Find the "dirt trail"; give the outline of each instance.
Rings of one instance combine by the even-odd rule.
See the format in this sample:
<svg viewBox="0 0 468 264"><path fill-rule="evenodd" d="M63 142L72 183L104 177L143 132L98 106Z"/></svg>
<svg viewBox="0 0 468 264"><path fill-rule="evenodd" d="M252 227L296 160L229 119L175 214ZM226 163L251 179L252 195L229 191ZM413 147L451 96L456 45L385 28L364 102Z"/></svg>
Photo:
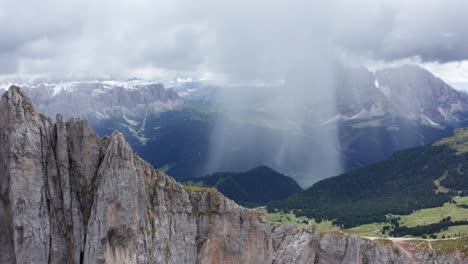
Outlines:
<svg viewBox="0 0 468 264"><path fill-rule="evenodd" d="M397 238L393 237L374 237L362 236L362 238L365 238L370 240L383 239L390 240L394 242L405 241L427 241L429 242L434 241L449 240L453 240L458 239L464 237L455 237L440 239L425 239L409 237L408 238L400 237Z"/></svg>

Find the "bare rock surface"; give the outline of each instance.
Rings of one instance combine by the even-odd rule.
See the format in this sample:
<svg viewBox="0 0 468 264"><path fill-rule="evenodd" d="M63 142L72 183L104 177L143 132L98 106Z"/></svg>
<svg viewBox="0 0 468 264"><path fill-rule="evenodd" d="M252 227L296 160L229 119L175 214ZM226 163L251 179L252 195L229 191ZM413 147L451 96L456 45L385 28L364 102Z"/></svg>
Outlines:
<svg viewBox="0 0 468 264"><path fill-rule="evenodd" d="M182 98L172 89L166 89L162 84L150 83L135 85L131 82L117 83L96 82L75 82L60 84L48 84L43 83L34 85L30 84L22 88L28 96L30 96L36 107L43 113L50 116L54 116L59 113L68 118L79 116L93 121L113 119L118 119L135 125L143 120L146 115L182 109L184 103Z"/></svg>
<svg viewBox="0 0 468 264"><path fill-rule="evenodd" d="M261 212L242 208L213 189L187 189L134 154L122 134L115 132L111 137L101 138L90 128L87 120L73 119L65 123L60 115L54 121L37 112L30 99L17 87L13 86L1 98L0 107L0 263L243 263L443 263L467 263L466 256L459 250L438 250L425 247L415 250L414 244L376 241L337 233L323 234L313 230L304 230L285 225L272 226Z"/></svg>

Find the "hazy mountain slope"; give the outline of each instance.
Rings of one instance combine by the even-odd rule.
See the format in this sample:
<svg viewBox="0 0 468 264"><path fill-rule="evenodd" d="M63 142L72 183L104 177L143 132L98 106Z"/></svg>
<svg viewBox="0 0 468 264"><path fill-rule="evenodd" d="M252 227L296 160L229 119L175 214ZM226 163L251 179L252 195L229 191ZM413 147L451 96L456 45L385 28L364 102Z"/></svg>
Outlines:
<svg viewBox="0 0 468 264"><path fill-rule="evenodd" d="M376 116L382 116L390 113L390 105L384 93L376 87L376 79L373 73L362 67L358 68L343 67L339 67L336 69L334 87L336 91L336 112L342 119L355 118L364 119Z"/></svg>
<svg viewBox="0 0 468 264"><path fill-rule="evenodd" d="M339 145L336 151L340 153L343 171L382 160L398 150L429 144L451 134L454 127L463 126L467 115L466 94L456 91L420 66L404 66L380 70L374 73L364 68L338 68L336 82L337 115L324 123L323 128L338 125L338 139ZM319 180L332 175L316 174L303 164L313 164L313 167L319 167L326 162L314 154L321 151L313 132L314 126L305 125L302 132L288 131L288 125L273 125L268 121L270 117L263 112L264 107L262 96L257 96L253 103L243 106L250 114L244 114L244 119L234 118L234 122L229 123L229 112L223 118L224 130L229 132L223 142L224 149L215 155L224 157L217 162L218 166L205 172L220 170L242 171L257 164L265 164L289 175L293 175L302 184ZM280 145L286 138L288 142L301 142L301 144L288 144L281 149ZM267 88L258 93L269 97ZM243 105L238 105L238 111L242 110ZM405 94L409 99L404 102ZM252 149L252 145L258 146Z"/></svg>
<svg viewBox="0 0 468 264"><path fill-rule="evenodd" d="M423 125L399 116L387 116L377 117L370 119L356 119L343 121L338 124L339 138L343 160L343 168L346 170L376 162L390 156L393 152L407 148L426 145L434 142L453 133L453 128L449 127L436 127Z"/></svg>
<svg viewBox="0 0 468 264"><path fill-rule="evenodd" d="M373 73L364 68L338 68L335 86L337 99L337 113L343 119L364 119L379 116L388 115L404 117L422 124L433 126L453 125L466 119L468 115L468 95L454 89L428 71L416 65L405 65L397 67L381 69Z"/></svg>
<svg viewBox="0 0 468 264"><path fill-rule="evenodd" d="M154 165L160 168L165 167L179 179L200 176L205 173L206 159L209 154L209 147L211 132L213 124L213 116L208 113L203 113L188 109L178 112L171 112L163 113L157 116L153 116L148 119L148 129L154 129L152 133L148 133L149 139L146 145L136 144L134 149Z"/></svg>
<svg viewBox="0 0 468 264"><path fill-rule="evenodd" d="M260 206L272 201L284 199L295 193L303 189L291 178L281 174L265 166L260 166L245 172L237 173L221 172L199 178L183 181L183 184L202 187L214 187L228 198L233 199L236 203L247 206Z"/></svg>
<svg viewBox="0 0 468 264"><path fill-rule="evenodd" d="M262 164L293 175L298 179L303 176L310 166L311 159L325 163L327 161L320 153L320 149L310 136L302 135L295 135L284 131L261 126L232 120L220 113L194 106L186 103L183 110L167 112L148 116L144 127L138 128L143 133L135 133L132 127L114 120L104 120L98 123L91 123L100 135L109 135L116 129L125 133L136 152L158 168L164 168L179 180L202 176L221 170L236 172L242 172ZM214 140L212 133L218 118L223 118L230 125L226 128L234 135L225 144L224 152L218 156L224 158L210 165L210 155L217 155L212 153L210 147ZM289 146L278 144L278 138L291 137L297 144ZM251 137L235 137L241 133L248 133L252 135L263 135L259 138ZM285 158L282 162L277 162L277 154L281 149ZM311 149L317 150L310 154Z"/></svg>
<svg viewBox="0 0 468 264"><path fill-rule="evenodd" d="M443 125L461 121L467 118L468 104L468 95L462 92L457 91L425 69L416 66L406 65L406 66L384 69L376 72L375 76L380 90L387 94L388 100L393 107L393 112L400 115L409 117L410 119L417 120L424 124L431 124L435 123Z"/></svg>
<svg viewBox="0 0 468 264"><path fill-rule="evenodd" d="M94 126L101 135L110 134L115 129L125 132L129 141L137 152L143 157L159 168L170 164L169 172L180 180L195 177L199 177L220 170L226 170L234 172L242 172L260 164L264 164L278 171L292 175L297 181L306 178L312 179L314 175L307 174L309 166L328 162L320 154L320 147L314 142L314 138L305 134L295 134L256 125L240 123L233 120L227 128L232 135L224 143L223 159L211 169L206 166L209 161L211 137L219 113L214 112L210 113L187 109L177 112L166 112L156 116L149 117L146 122L145 135L145 145L141 144L138 139L133 136L126 126L101 122L99 126ZM346 170L381 160L391 155L394 151L410 147L429 144L452 133L454 129L448 128L441 129L418 124L403 118L386 116L363 120L352 120L344 121L339 124L339 138L341 146L340 150L344 169ZM279 139L290 138L294 145L281 145ZM249 134L253 137L235 137L240 133ZM316 175L315 181L331 175ZM278 162L278 154L281 150L283 162Z"/></svg>
<svg viewBox="0 0 468 264"><path fill-rule="evenodd" d="M394 153L391 157L381 162L353 170L347 173L318 182L303 192L296 194L281 202L269 204L269 209L295 210L296 214L328 219L333 220L338 224L347 227L373 222L385 222L385 215L389 213L400 214L408 214L418 209L423 208L440 206L451 199L455 195L468 193L468 179L465 175L465 171L468 167L468 154L465 147L468 142L468 130L460 129L451 137L442 140L433 145L409 149Z"/></svg>
<svg viewBox="0 0 468 264"><path fill-rule="evenodd" d="M190 101L200 102L210 104L215 104L219 103L220 99L220 86L218 85L205 82L201 81L189 81L191 82L179 83L168 83L167 87L175 91L183 98Z"/></svg>

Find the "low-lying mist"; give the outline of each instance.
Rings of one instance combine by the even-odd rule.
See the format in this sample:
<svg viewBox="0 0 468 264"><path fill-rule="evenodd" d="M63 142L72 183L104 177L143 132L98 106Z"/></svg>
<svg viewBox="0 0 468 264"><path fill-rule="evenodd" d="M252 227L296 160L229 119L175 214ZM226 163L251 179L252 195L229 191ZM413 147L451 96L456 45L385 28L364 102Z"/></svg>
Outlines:
<svg viewBox="0 0 468 264"><path fill-rule="evenodd" d="M222 89L221 97L219 101L222 106L222 113L217 119L211 139L209 161L206 167L207 172L223 170L240 171L246 170L259 165L267 165L283 173L295 177L302 186L309 186L318 180L339 174L342 170L336 122L326 122L336 115L336 101L334 85L334 75L335 67L332 58L325 53L311 53L307 54L287 71L282 82L274 86L233 86Z"/></svg>

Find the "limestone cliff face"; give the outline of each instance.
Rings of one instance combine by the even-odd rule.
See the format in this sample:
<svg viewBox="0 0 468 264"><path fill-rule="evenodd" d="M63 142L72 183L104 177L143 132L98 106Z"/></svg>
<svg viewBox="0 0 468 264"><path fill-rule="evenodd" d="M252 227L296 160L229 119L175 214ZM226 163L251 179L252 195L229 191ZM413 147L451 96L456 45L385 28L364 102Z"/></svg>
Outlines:
<svg viewBox="0 0 468 264"><path fill-rule="evenodd" d="M428 263L465 263L464 255L457 251L437 253L434 249L407 250L405 246L390 242L385 243L337 234L321 234L312 230L300 230L290 226L272 226L266 220L266 216L254 210L249 210L237 205L214 190L186 190L172 178L154 169L146 162L134 154L122 134L116 132L109 138L99 138L85 120L75 119L65 122L58 115L55 122L37 112L30 99L17 87L12 87L0 99L0 263L221 263Z"/></svg>

